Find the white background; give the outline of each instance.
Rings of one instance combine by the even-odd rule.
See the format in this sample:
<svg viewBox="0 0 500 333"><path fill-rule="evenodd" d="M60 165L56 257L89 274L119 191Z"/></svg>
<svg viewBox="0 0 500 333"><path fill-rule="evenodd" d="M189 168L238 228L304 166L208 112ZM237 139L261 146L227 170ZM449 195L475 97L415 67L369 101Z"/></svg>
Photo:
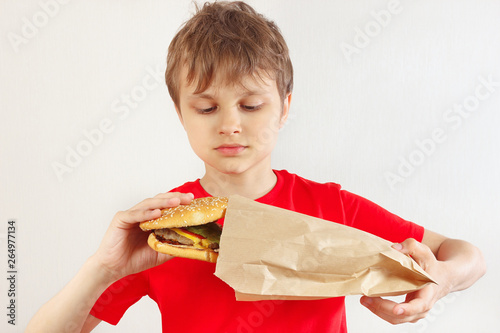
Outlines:
<svg viewBox="0 0 500 333"><path fill-rule="evenodd" d="M295 70L295 85L290 119L282 131L272 165L317 181L334 181L399 215L448 236L465 239L481 247L487 260L489 271L474 287L441 300L427 318L414 325L391 326L359 305L359 296L347 297L349 332L494 332L500 325L500 303L498 254L500 166L499 158L500 96L500 1L313 1L257 0L248 2L279 25L289 45ZM65 285L97 247L115 211L126 209L145 198L204 175L202 163L192 154L167 92L162 80L167 46L179 27L195 9L190 1L24 1L4 0L0 1L0 259L1 266L0 332L21 332L37 309ZM160 332L160 316L155 303L146 297L130 309L117 327L102 323L97 332ZM17 220L17 326L7 325L7 253L6 246L7 220ZM108 122L108 132L99 138L96 132L102 122ZM53 166L66 164L73 163L61 176ZM388 172L401 177L392 187L387 179ZM87 154L78 159L69 152L79 149ZM441 132L439 142L429 143L435 131ZM480 80L497 82L487 90ZM90 145L85 133L93 133L95 144ZM349 55L343 51L346 47L357 51ZM453 108L465 109L461 117ZM124 99L133 95L129 107Z"/></svg>

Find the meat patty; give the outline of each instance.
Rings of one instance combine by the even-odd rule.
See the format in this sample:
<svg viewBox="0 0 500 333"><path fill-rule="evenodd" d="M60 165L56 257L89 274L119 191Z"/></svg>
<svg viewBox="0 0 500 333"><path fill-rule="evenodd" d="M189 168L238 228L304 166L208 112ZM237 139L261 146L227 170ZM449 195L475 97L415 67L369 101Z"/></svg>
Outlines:
<svg viewBox="0 0 500 333"><path fill-rule="evenodd" d="M188 238L181 235L170 229L158 229L154 230L154 233L159 236L166 240L173 240L183 245L193 245L194 241Z"/></svg>

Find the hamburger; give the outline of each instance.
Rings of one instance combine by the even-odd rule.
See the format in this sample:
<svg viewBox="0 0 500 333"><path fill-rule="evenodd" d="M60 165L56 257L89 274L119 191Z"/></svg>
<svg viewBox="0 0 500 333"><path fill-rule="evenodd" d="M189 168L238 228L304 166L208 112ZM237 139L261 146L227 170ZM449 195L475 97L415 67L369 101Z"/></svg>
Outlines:
<svg viewBox="0 0 500 333"><path fill-rule="evenodd" d="M210 262L216 262L218 255L220 237L222 229L216 221L224 217L228 199L224 197L206 197L192 200L190 204L162 210L162 217L140 223L140 228L144 231L151 231L148 240L148 245L157 252L168 254L174 256L200 260Z"/></svg>

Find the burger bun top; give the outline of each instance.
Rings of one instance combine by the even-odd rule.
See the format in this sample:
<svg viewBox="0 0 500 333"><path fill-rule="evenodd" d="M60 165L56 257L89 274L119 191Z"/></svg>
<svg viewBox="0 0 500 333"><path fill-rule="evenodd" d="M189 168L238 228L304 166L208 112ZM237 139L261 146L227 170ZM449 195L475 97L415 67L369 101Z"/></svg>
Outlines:
<svg viewBox="0 0 500 333"><path fill-rule="evenodd" d="M224 217L228 200L226 197L205 197L203 198L193 199L191 203L187 205L180 205L176 207L162 210L162 216L159 218L143 222L140 223L140 228L145 231L157 229L170 228L176 228L200 225L212 222Z"/></svg>

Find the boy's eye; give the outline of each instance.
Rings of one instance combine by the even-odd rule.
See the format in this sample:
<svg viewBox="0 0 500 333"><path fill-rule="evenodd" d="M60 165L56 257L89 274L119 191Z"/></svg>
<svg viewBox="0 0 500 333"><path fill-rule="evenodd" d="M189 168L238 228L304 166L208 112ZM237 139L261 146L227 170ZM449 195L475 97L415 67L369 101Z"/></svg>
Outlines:
<svg viewBox="0 0 500 333"><path fill-rule="evenodd" d="M262 104L258 104L260 105L241 105L240 107L245 110L250 111L254 111L260 109L262 106Z"/></svg>
<svg viewBox="0 0 500 333"><path fill-rule="evenodd" d="M209 113L213 111L218 107L214 106L213 107L201 109L197 109L197 112L202 114L207 113Z"/></svg>

